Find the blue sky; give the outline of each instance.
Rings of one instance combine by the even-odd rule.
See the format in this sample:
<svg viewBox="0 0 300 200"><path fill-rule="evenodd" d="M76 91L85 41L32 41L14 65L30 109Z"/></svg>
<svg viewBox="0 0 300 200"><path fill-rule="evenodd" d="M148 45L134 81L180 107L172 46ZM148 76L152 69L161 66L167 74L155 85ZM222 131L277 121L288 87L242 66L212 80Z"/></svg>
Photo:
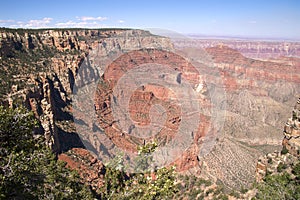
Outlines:
<svg viewBox="0 0 300 200"><path fill-rule="evenodd" d="M223 0L177 0L152 0L142 1L131 0L126 1L108 0L89 0L83 1L73 0L57 0L47 1L21 0L1 1L0 23L0 27L40 28L55 27L86 27L91 28L114 27L145 28L158 28L167 29L181 33L192 33L209 35L228 36L240 36L300 39L300 1L296 0L233 0L229 1Z"/></svg>

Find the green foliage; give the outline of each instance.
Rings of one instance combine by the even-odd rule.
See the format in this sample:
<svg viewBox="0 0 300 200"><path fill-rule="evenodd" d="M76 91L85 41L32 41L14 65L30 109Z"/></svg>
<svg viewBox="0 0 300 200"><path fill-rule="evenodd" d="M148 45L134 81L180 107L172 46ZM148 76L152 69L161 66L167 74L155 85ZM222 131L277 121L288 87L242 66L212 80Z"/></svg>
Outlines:
<svg viewBox="0 0 300 200"><path fill-rule="evenodd" d="M240 195L237 191L233 190L230 192L230 196L232 196L236 198L240 198Z"/></svg>
<svg viewBox="0 0 300 200"><path fill-rule="evenodd" d="M268 163L270 164L274 163L273 162L272 158L268 158Z"/></svg>
<svg viewBox="0 0 300 200"><path fill-rule="evenodd" d="M138 154L140 154L138 155L145 154L153 153L157 147L157 142L153 141L155 142L151 142L144 145L138 147Z"/></svg>
<svg viewBox="0 0 300 200"><path fill-rule="evenodd" d="M104 185L100 190L101 195L101 199L109 199L116 198L117 195L123 192L123 190L127 183L128 177L124 171L123 159L123 155L121 154L112 159L111 162L106 165L106 169L104 179Z"/></svg>
<svg viewBox="0 0 300 200"><path fill-rule="evenodd" d="M299 184L300 178L300 162L297 163L297 165L296 163L292 169L292 174L295 175L295 178L298 184Z"/></svg>
<svg viewBox="0 0 300 200"><path fill-rule="evenodd" d="M204 190L208 187L212 185L212 183L208 180L194 176L195 175L179 175L177 179L179 191L181 192L176 195L176 199L188 199L192 200L197 199L203 199L207 195ZM223 188L219 187L218 187L214 190L210 190L209 193L214 193L215 197L220 198L221 198L223 190Z"/></svg>
<svg viewBox="0 0 300 200"><path fill-rule="evenodd" d="M284 146L283 147L281 153L283 155L288 153L289 152L287 148Z"/></svg>
<svg viewBox="0 0 300 200"><path fill-rule="evenodd" d="M282 171L287 168L287 165L281 162L280 162L277 167L277 172L282 173L280 172L284 172Z"/></svg>
<svg viewBox="0 0 300 200"><path fill-rule="evenodd" d="M34 117L33 113L28 113L24 107L18 107L15 109L11 109L0 106L0 145L1 143L0 151L2 156L6 155L10 152L19 152L22 150L24 151L33 146L33 132L32 134L33 128L38 124Z"/></svg>
<svg viewBox="0 0 300 200"><path fill-rule="evenodd" d="M0 107L0 199L92 199L93 195L89 188L81 183L79 176L76 172L68 170L63 162L57 161L55 155L43 143L43 136L36 139L33 136L33 130L37 123L34 117L33 113L28 112L24 107L18 107L11 109ZM177 176L174 167L155 169L151 172L147 172L131 174L126 174L124 167L124 156L120 155L107 164L104 179L104 186L98 190L100 199L140 199L145 200L181 198L188 199L202 199L211 194L213 199L228 199L228 197L224 192L223 188L219 186L213 189L204 189L212 184L210 181L199 178L195 176ZM280 162L276 170L282 174L273 174L268 172L263 182L255 186L257 193L254 199L300 199L300 161L292 166L291 174L285 172L287 165ZM138 156L136 160L140 168L138 169L146 169L153 160L151 155L157 147L157 142L152 142L138 148ZM235 192L230 195L240 197L239 193ZM246 194L247 190L243 188L241 192Z"/></svg>
<svg viewBox="0 0 300 200"><path fill-rule="evenodd" d="M209 194L214 192L215 191L211 188L212 189L208 189L206 192L206 196L210 195Z"/></svg>
<svg viewBox="0 0 300 200"><path fill-rule="evenodd" d="M151 163L153 163L153 158L152 154L155 150L157 148L157 144L154 140L154 142L150 142L144 145L138 147L138 156L136 159L135 163L136 163L135 167L135 171L138 172L149 172L151 169Z"/></svg>
<svg viewBox="0 0 300 200"><path fill-rule="evenodd" d="M219 195L217 199L220 200L228 200L229 199L227 195L226 194L223 194Z"/></svg>
<svg viewBox="0 0 300 200"><path fill-rule="evenodd" d="M296 178L294 178L289 174L286 172L281 173L283 174L270 174L266 176L264 182L260 183L257 187L258 191L256 195L256 199L300 199L300 189L299 180L298 182L297 177L295 174L299 173L300 166L298 162L293 168L292 171L296 177Z"/></svg>
<svg viewBox="0 0 300 200"><path fill-rule="evenodd" d="M123 164L122 155L115 157L111 162L107 164L104 187L101 188L101 199L142 199L140 200L168 199L172 198L178 191L178 188L175 182L176 178L175 167L165 168L159 169L152 173L137 173L128 175L122 170L124 169ZM139 147L139 155L137 159L141 164L145 164L141 162L147 162L153 158L149 157L144 161L144 155L154 151L157 146L155 142L152 143L149 143L143 146Z"/></svg>
<svg viewBox="0 0 300 200"><path fill-rule="evenodd" d="M151 174L136 174L131 178L130 183L131 183L129 188L125 191L124 195L125 199L131 199L135 198L144 200L165 199L169 199L174 196L174 194L178 192L178 189L175 183L176 177L176 175L174 169L176 168L164 168L166 167L159 169L153 174L153 176L157 176L155 178L151 177Z"/></svg>
<svg viewBox="0 0 300 200"><path fill-rule="evenodd" d="M67 169L64 163L57 161L55 155L43 143L42 137L34 140L32 131L37 122L35 121L32 113L27 112L25 108L21 107L14 109L6 109L0 106L0 124L1 128L0 132L1 138L0 144L1 148L0 161L0 199L92 199L92 192L84 185L80 181L78 174Z"/></svg>
<svg viewBox="0 0 300 200"><path fill-rule="evenodd" d="M243 195L244 194L248 192L248 189L243 187L241 187L240 191Z"/></svg>

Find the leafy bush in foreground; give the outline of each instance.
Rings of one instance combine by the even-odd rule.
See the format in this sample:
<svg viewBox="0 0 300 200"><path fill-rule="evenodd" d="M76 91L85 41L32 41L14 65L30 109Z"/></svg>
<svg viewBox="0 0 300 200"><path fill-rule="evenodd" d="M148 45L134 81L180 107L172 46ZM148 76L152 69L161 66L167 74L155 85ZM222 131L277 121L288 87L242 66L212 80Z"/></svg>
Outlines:
<svg viewBox="0 0 300 200"><path fill-rule="evenodd" d="M22 106L15 109L0 107L0 199L92 199L92 192L84 185L80 181L78 174L65 168L65 163L56 160L55 155L43 144L42 140L37 141L33 136L33 130L37 123L32 113L28 112Z"/></svg>

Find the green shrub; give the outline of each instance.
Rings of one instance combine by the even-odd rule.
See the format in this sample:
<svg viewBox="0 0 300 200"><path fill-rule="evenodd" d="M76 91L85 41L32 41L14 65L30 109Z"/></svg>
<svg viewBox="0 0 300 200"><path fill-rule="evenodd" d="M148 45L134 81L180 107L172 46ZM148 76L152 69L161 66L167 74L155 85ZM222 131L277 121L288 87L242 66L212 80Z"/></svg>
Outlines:
<svg viewBox="0 0 300 200"><path fill-rule="evenodd" d="M65 168L65 163L57 161L55 156L50 149L45 146L42 137L38 139L33 139L33 129L37 123L32 112L27 112L24 107L18 107L14 109L6 108L0 106L0 190L0 199L92 199L93 196L90 190L84 185L80 181L78 174Z"/></svg>
<svg viewBox="0 0 300 200"><path fill-rule="evenodd" d="M121 155L114 158L111 162L107 164L107 167L105 175L105 185L100 189L101 195L101 199L139 199L144 200L165 199L169 199L173 197L178 191L178 186L175 181L177 176L174 167L167 168L165 167L155 170L154 174L156 178L152 179L150 172L147 172L131 174L127 176L124 172L123 159L122 161L123 156ZM155 142L144 145L138 148L139 154L137 160L141 165L145 167L152 160L151 156L145 157L148 159L143 159L144 155L154 151L157 146Z"/></svg>
<svg viewBox="0 0 300 200"><path fill-rule="evenodd" d="M300 179L300 162L297 163L293 166L292 171L293 175L297 176L296 177L296 180L299 185Z"/></svg>
<svg viewBox="0 0 300 200"><path fill-rule="evenodd" d="M287 168L287 165L282 163L283 162L280 162L277 167L277 172L282 173L280 172L284 172L282 171Z"/></svg>
<svg viewBox="0 0 300 200"><path fill-rule="evenodd" d="M265 181L259 184L258 183L257 190L258 190L255 198L258 199L300 199L300 186L298 181L297 183L297 179L293 179L286 171L282 174L272 175L268 175L265 177Z"/></svg>
<svg viewBox="0 0 300 200"><path fill-rule="evenodd" d="M283 155L287 154L289 152L287 148L284 146L283 147L281 153Z"/></svg>
<svg viewBox="0 0 300 200"><path fill-rule="evenodd" d="M268 158L268 161L266 161L270 164L274 163L273 162L272 158Z"/></svg>

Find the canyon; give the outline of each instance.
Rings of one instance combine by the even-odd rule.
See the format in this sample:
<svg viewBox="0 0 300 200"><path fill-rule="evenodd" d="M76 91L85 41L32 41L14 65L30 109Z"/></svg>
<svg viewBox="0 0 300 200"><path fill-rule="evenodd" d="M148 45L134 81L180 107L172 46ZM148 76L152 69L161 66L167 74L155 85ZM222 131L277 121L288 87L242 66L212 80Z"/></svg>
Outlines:
<svg viewBox="0 0 300 200"><path fill-rule="evenodd" d="M179 40L178 44L184 46L191 46L196 45L203 48L208 48L216 46L221 46L219 45L226 46L237 50L244 56L249 58L266 60L271 59L275 59L279 57L287 57L285 56L294 57L298 57L299 59L300 53L300 45L299 41L284 40L284 39L280 40L262 39L235 38L218 37L212 38L214 37L205 37L197 35L191 35L189 40ZM280 61L279 59L276 60Z"/></svg>
<svg viewBox="0 0 300 200"><path fill-rule="evenodd" d="M170 78L176 85L183 85L186 80L195 92L196 102L200 113L192 124L197 124L191 135L186 135L190 140L183 150L168 163L175 164L179 173L200 176L223 184L232 189L248 186L254 182L258 159L265 154L280 150L283 136L282 130L299 95L300 73L299 42L273 42L241 41L235 42L212 40L176 39L151 34L149 31L126 29L103 29L95 30L73 29L33 30L11 29L0 29L1 105L12 106L18 102L24 102L40 122L40 127L35 130L36 134L44 135L48 145L58 154L58 158L67 162L69 166L87 172L88 182L96 188L101 186L102 173L95 173L103 168L103 163L113 157L117 149L137 153L137 147L153 140L160 141L159 149L172 142L181 128L189 130L189 123L182 125L186 119L178 101L187 97L175 95L173 90L161 84L149 83L134 85L129 78L125 88L114 90L128 73L136 66L152 63L146 76L159 73L160 66L171 66L171 72L176 71L175 76L167 71L157 80ZM124 129L124 125L115 121L114 97L120 99L130 89L134 90L128 101L129 115L124 118L135 121ZM138 135L134 128L148 125L159 116L156 111L165 110L164 114L155 122L165 121L158 133L144 138ZM297 142L293 143L294 132L286 126L286 134L284 142L291 152L296 151ZM154 104L162 106L152 109ZM137 82L142 80L135 78Z"/></svg>

